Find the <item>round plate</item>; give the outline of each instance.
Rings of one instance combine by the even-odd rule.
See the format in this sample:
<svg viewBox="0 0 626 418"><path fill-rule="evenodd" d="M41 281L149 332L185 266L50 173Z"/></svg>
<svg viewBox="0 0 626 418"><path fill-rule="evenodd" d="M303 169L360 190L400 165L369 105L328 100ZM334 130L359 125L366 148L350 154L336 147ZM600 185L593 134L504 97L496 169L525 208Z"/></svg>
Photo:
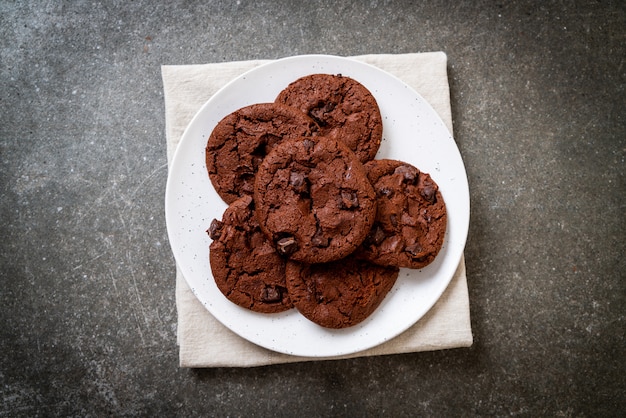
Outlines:
<svg viewBox="0 0 626 418"><path fill-rule="evenodd" d="M371 348L397 336L419 320L437 301L449 283L459 264L465 244L469 225L469 190L464 165L455 141L441 119L422 97L399 79L375 67L351 59L324 55L307 55L281 59L250 70L225 86L203 105L185 131L171 164L166 191L166 221L170 243L177 263L192 291L213 316L233 332L254 343L274 351L300 356L321 357L345 355ZM395 286L375 312L363 322L353 327L339 330L326 329L307 320L294 309L278 314L256 313L240 307L227 300L218 289L212 276L208 254L211 240L205 232L214 218L220 219L227 206L216 193L207 174L205 162L205 148L208 137L217 123L224 117L235 110L250 104L273 101L280 91L297 78L314 73L341 74L355 79L369 89L378 101L383 120L383 140L376 159L387 158L405 161L430 174L438 184L447 206L448 225L443 247L433 263L422 270L401 269Z"/></svg>

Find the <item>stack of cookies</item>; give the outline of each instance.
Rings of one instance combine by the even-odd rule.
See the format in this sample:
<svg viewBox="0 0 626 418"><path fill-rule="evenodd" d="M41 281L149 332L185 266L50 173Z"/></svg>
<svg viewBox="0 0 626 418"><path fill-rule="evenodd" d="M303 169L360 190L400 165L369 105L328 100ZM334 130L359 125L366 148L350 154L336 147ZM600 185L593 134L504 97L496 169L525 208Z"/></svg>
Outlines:
<svg viewBox="0 0 626 418"><path fill-rule="evenodd" d="M211 269L218 288L233 303L256 312L275 313L295 308L306 318L325 328L346 328L360 323L375 311L395 283L400 268L422 268L434 260L442 246L447 222L446 206L437 185L429 175L402 161L375 158L382 139L382 119L378 105L372 93L354 79L340 75L314 74L296 80L279 93L274 102L254 104L234 111L219 122L210 135L206 149L206 164L210 179L217 192L228 205L221 220L213 220L207 232L213 241L210 246Z"/></svg>

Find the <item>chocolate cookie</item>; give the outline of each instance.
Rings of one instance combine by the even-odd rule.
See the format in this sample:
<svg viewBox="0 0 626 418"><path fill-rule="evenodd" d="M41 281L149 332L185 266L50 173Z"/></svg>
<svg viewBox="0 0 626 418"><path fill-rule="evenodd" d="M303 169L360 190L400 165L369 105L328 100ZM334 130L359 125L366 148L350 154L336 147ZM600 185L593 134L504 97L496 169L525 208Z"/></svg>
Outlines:
<svg viewBox="0 0 626 418"><path fill-rule="evenodd" d="M257 218L261 228L280 253L293 260L310 263L328 262L342 258L354 251L365 238L374 220L376 209L375 193L367 178L363 166L345 144L329 138L315 137L298 140L283 141L274 148L260 165L256 177L254 198Z"/></svg>
<svg viewBox="0 0 626 418"><path fill-rule="evenodd" d="M312 74L298 79L287 86L276 98L276 102L281 103L298 108L316 121L319 126L322 135L342 141L357 155L361 162L366 162L374 158L379 148L382 137L382 119L378 105L374 97L368 89L354 79L340 75L320 74Z"/></svg>
<svg viewBox="0 0 626 418"><path fill-rule="evenodd" d="M213 275L218 288L233 303L257 312L270 313L285 311L293 307L285 283L285 260L279 255L260 229L254 215L254 204L251 196L244 196L231 204L224 213L221 221L213 220L208 232L213 241L210 246L210 262Z"/></svg>
<svg viewBox="0 0 626 418"><path fill-rule="evenodd" d="M399 268L378 266L364 260L360 260L350 255L345 259L329 263L308 265L289 261L286 268L287 286L294 305L299 312L308 319L321 326L329 328L344 328L356 325L364 320L374 312L393 286L398 276Z"/></svg>
<svg viewBox="0 0 626 418"><path fill-rule="evenodd" d="M365 165L368 177L377 194L377 211L376 220L368 236L359 251L360 255L377 264L413 268L423 268L434 260L442 246L447 224L447 215L445 203L437 185L428 174L421 172L412 165L400 161L390 160L372 160Z"/></svg>
<svg viewBox="0 0 626 418"><path fill-rule="evenodd" d="M260 103L244 107L224 117L213 130L207 142L206 151L206 165L210 179L217 192L226 203L231 203L239 197L253 194L254 177L258 166L268 152L278 143L285 139L305 137L310 136L317 128L315 122L305 114L296 109L277 103Z"/></svg>

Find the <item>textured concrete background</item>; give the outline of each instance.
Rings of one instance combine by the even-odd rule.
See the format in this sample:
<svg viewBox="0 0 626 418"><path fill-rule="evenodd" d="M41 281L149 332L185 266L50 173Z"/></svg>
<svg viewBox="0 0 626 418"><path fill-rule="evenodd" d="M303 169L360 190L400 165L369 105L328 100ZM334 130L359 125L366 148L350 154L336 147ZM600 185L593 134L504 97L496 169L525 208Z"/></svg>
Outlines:
<svg viewBox="0 0 626 418"><path fill-rule="evenodd" d="M469 415L574 416L620 416L626 412L625 156L626 152L626 4L622 1L473 2L349 1L240 1L74 1L0 2L0 152L1 166L0 416L291 416L297 411L306 416L465 416ZM466 255L475 345L468 349L244 369L185 370L177 367L174 265L166 234L163 209L166 169L161 64L189 64L319 53L342 55L439 51L448 53L455 136L466 164L471 191L472 217Z"/></svg>

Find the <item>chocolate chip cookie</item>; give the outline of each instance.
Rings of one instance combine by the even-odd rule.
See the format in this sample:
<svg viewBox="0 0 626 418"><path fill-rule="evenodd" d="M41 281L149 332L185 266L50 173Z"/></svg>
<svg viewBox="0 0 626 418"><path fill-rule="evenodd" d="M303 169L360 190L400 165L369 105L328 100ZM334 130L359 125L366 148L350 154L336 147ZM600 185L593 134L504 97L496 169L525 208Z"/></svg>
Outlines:
<svg viewBox="0 0 626 418"><path fill-rule="evenodd" d="M372 160L365 165L368 177L377 194L377 211L376 220L368 236L359 251L360 255L377 264L401 267L416 268L424 267L433 261L442 247L447 224L447 213L445 203L437 184L428 174L405 162L393 160Z"/></svg>
<svg viewBox="0 0 626 418"><path fill-rule="evenodd" d="M213 275L218 288L233 303L257 312L268 313L282 312L293 307L285 284L285 260L279 255L260 229L254 214L254 204L251 196L244 196L231 204L224 213L221 221L214 219L207 231L213 241L210 245L210 262Z"/></svg>
<svg viewBox="0 0 626 418"><path fill-rule="evenodd" d="M227 203L231 203L238 198L245 195L252 195L253 191L254 178L258 166L265 156L273 147L284 139L297 138L311 136L317 127L314 121L305 114L295 108L277 103L258 103L236 110L222 119L216 126L211 133L205 150L207 170L212 183L220 197Z"/></svg>
<svg viewBox="0 0 626 418"><path fill-rule="evenodd" d="M299 312L308 319L321 326L328 328L344 328L353 326L361 322L373 313L392 288L398 276L399 268L378 266L367 261L358 259L353 256L349 256L345 259L329 263L307 265L295 262L289 261L286 268L287 286L294 305Z"/></svg>
<svg viewBox="0 0 626 418"><path fill-rule="evenodd" d="M373 223L376 211L375 193L365 173L364 168L355 155L345 144L329 138L314 137L281 142L268 154L259 167L256 178L254 195L257 219L261 228L280 254L293 260L309 263L327 262L343 258L355 250L365 238Z"/></svg>
<svg viewBox="0 0 626 418"><path fill-rule="evenodd" d="M284 104L298 108L316 121L319 126L322 135L342 141L357 155L361 162L366 162L374 158L380 146L383 126L379 107L374 97L368 89L360 83L351 78L339 75L323 74L313 74L297 79L280 92L275 101Z"/></svg>

